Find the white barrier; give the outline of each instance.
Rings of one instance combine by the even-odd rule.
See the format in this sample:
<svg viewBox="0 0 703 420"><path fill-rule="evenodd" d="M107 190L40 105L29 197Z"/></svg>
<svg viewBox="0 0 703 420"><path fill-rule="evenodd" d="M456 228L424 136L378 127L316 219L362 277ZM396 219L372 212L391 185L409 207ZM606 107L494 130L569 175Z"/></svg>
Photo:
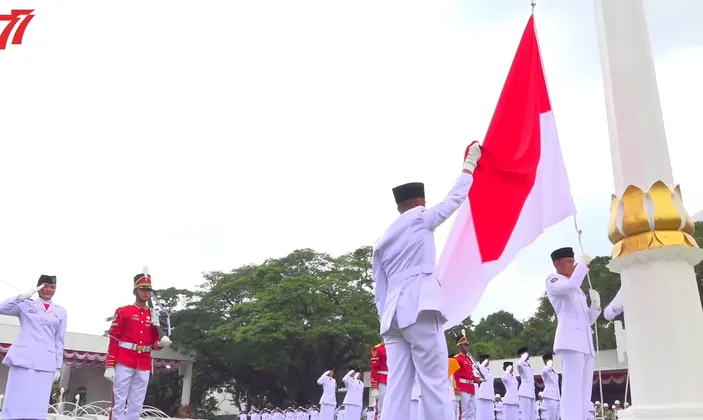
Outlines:
<svg viewBox="0 0 703 420"><path fill-rule="evenodd" d="M107 420L109 416L109 411L112 404L110 401L98 401L80 406L72 402L57 403L49 406L48 420L82 419L89 420ZM143 419L171 419L167 414L155 407L149 406L143 406L140 417Z"/></svg>

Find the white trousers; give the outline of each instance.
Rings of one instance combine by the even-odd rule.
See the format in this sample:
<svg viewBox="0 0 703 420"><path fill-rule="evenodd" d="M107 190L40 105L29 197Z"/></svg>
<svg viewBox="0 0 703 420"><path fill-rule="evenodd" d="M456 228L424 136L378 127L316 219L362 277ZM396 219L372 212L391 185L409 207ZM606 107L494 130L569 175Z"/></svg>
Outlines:
<svg viewBox="0 0 703 420"><path fill-rule="evenodd" d="M361 418L362 407L361 406L351 405L344 405L344 410L345 414L344 416L345 420L360 420Z"/></svg>
<svg viewBox="0 0 703 420"><path fill-rule="evenodd" d="M544 409L542 417L542 420L560 420L559 411L559 401L543 398L542 402L542 406Z"/></svg>
<svg viewBox="0 0 703 420"><path fill-rule="evenodd" d="M378 406L379 418L380 420L381 411L383 408L383 404L387 390L387 388L386 384L379 383L378 386L379 397L378 402Z"/></svg>
<svg viewBox="0 0 703 420"><path fill-rule="evenodd" d="M561 360L562 372L562 387L560 407L561 420L582 420L587 418L590 405L593 383L593 375L595 363L595 358L589 354L582 353L568 350L561 350L557 354Z"/></svg>
<svg viewBox="0 0 703 420"><path fill-rule="evenodd" d="M476 420L495 420L495 415L494 406L495 408L494 400L490 399L476 399Z"/></svg>
<svg viewBox="0 0 703 420"><path fill-rule="evenodd" d="M457 399L455 397L453 400L453 409L454 407L453 419L459 419L459 411L460 405L459 401L455 400Z"/></svg>
<svg viewBox="0 0 703 420"><path fill-rule="evenodd" d="M520 415L520 409L519 405L512 405L504 404L503 407L503 420L521 420Z"/></svg>
<svg viewBox="0 0 703 420"><path fill-rule="evenodd" d="M395 317L390 328L382 337L386 346L389 372L386 397L390 401L384 402L383 419L388 420L400 420L410 418L410 407L412 391L415 375L417 375L421 390L422 400L422 420L447 420L452 418L453 411L450 397L446 391L448 372L447 356L448 352L442 324L439 320L438 314L434 311L424 311L419 314L415 323L405 328L399 329Z"/></svg>
<svg viewBox="0 0 703 420"><path fill-rule="evenodd" d="M461 401L461 414L462 412L461 420L472 420L476 419L476 399L475 394L470 394L462 392L460 393Z"/></svg>
<svg viewBox="0 0 703 420"><path fill-rule="evenodd" d="M519 404L521 415L521 420L534 420L536 414L536 410L535 399L527 397L519 396Z"/></svg>
<svg viewBox="0 0 703 420"><path fill-rule="evenodd" d="M116 364L115 369L115 376L113 386L113 403L110 412L110 420L140 420L141 416L141 410L144 402L149 381L150 371L133 369L121 364Z"/></svg>
<svg viewBox="0 0 703 420"><path fill-rule="evenodd" d="M324 404L324 403L320 405L319 419L322 420L334 420L335 418L335 414L336 406L332 404Z"/></svg>

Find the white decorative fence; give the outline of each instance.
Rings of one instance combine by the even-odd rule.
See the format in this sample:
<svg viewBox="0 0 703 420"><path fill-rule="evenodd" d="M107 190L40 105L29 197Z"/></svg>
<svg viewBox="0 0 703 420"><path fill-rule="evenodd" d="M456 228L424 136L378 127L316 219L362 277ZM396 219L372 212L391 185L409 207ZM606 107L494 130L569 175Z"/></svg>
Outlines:
<svg viewBox="0 0 703 420"><path fill-rule="evenodd" d="M111 401L97 401L84 405L80 405L70 402L57 403L50 406L49 409L48 419L52 419L57 420L71 418L69 419L104 420L108 418L111 405ZM149 406L143 406L141 412L141 419L171 419L168 415L157 408Z"/></svg>

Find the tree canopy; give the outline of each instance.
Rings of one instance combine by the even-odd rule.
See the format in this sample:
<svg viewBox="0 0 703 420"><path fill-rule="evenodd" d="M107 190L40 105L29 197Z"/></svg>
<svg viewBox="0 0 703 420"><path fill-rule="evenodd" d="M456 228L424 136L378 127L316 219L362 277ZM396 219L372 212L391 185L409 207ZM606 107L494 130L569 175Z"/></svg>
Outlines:
<svg viewBox="0 0 703 420"><path fill-rule="evenodd" d="M174 349L196 355L191 400L197 416L202 419L213 414L217 407L211 393L218 391L230 393L235 404L247 404L259 407L270 406L303 405L318 402L321 391L315 381L325 370L334 369L338 380L351 368L367 371L371 347L380 342L378 318L374 302L370 246L337 257L307 249L298 250L283 258L271 259L257 265L245 265L226 273L218 271L203 274L204 282L197 290L167 289L159 291L160 297L172 311ZM514 357L517 347L527 346L534 355L551 351L556 327L556 315L545 294L539 298L536 310L529 319L519 320L509 312L502 310L475 321L468 318L459 326L445 333L449 351L453 354L463 327L475 355L490 354L493 359ZM146 402L173 415L177 413L182 379L175 372L153 375ZM590 282L599 291L603 306L611 301L620 287L620 276L607 270L610 257L599 256L590 263ZM608 321L601 316L597 322L600 350L615 348L614 330ZM698 286L703 298L703 262L695 268ZM703 223L698 222L695 239L703 245ZM586 280L582 288L587 293L589 286Z"/></svg>

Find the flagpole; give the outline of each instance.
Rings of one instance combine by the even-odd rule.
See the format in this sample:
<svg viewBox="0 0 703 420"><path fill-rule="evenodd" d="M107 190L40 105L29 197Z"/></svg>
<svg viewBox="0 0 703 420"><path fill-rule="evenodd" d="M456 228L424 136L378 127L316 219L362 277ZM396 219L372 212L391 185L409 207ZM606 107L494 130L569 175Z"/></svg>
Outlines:
<svg viewBox="0 0 703 420"><path fill-rule="evenodd" d="M618 419L703 419L703 400L698 369L692 367L692 361L700 359L703 347L703 312L697 288L694 266L703 259L703 253L692 238L694 224L684 207L679 188L674 182L659 96L643 0L614 1L610 0L595 0L596 15L615 188L612 198L608 236L614 247L609 269L620 274L624 309L627 319L628 377L634 378L630 383L631 407L618 412ZM652 344L652 331L657 333L656 342L667 344L666 375L652 366L653 361L661 359L661 349Z"/></svg>

